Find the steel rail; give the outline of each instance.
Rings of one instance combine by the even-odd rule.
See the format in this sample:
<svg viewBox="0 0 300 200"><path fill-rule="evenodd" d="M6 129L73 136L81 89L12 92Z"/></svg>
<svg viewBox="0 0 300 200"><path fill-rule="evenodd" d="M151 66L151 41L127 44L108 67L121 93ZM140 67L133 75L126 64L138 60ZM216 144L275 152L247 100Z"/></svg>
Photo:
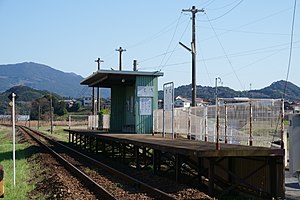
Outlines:
<svg viewBox="0 0 300 200"><path fill-rule="evenodd" d="M152 194L153 194L159 199L168 199L172 200L176 199L175 197L158 189L147 184L132 177L113 168L90 157L65 145L47 136L36 130L31 129L27 127L22 127L23 129L27 129L41 136L62 147L67 149L89 161L92 165L93 164L110 173L112 173L122 179L130 182L147 191Z"/></svg>
<svg viewBox="0 0 300 200"><path fill-rule="evenodd" d="M100 194L105 199L116 200L116 199L113 195L100 185L93 180L79 169L69 162L56 152L41 141L35 136L31 133L29 132L31 131L35 133L33 130L19 126L20 130L26 133L32 137L36 142L50 151L59 161L65 167L70 170L80 178L84 180L87 185L91 186L92 189L95 194ZM50 138L45 137L48 139Z"/></svg>

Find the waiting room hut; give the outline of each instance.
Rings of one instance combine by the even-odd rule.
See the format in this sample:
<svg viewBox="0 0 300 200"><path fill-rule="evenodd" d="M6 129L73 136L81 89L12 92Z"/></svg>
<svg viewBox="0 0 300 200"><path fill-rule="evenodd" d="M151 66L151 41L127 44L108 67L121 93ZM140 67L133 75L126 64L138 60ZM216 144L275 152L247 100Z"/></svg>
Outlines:
<svg viewBox="0 0 300 200"><path fill-rule="evenodd" d="M153 133L153 110L158 108L158 77L163 75L163 73L158 71L153 72L131 71L103 70L98 70L80 82L83 85L87 85L91 87L111 88L111 105L110 128L109 132L123 132L143 134L148 134Z"/></svg>

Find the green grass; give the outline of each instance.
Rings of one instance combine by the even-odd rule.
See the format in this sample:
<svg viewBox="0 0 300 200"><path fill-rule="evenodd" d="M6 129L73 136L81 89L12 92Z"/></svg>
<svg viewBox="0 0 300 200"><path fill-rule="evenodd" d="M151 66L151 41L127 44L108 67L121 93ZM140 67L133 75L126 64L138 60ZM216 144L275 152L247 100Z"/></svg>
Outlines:
<svg viewBox="0 0 300 200"><path fill-rule="evenodd" d="M13 180L13 171L12 148L12 133L11 128L0 126L0 163L4 168L4 193L5 199L11 199L18 200L27 199L27 193L34 189L34 185L28 184L30 177L30 163L27 162L27 158L33 153L33 150L28 143L22 143L21 144L17 137L16 139L16 184L14 187Z"/></svg>
<svg viewBox="0 0 300 200"><path fill-rule="evenodd" d="M62 129L68 129L68 127L66 126L57 126L53 127L53 133L51 134L49 130L49 126L44 126L46 127L40 127L39 131L40 131L46 134L55 138L60 141L68 142L68 132L66 132Z"/></svg>

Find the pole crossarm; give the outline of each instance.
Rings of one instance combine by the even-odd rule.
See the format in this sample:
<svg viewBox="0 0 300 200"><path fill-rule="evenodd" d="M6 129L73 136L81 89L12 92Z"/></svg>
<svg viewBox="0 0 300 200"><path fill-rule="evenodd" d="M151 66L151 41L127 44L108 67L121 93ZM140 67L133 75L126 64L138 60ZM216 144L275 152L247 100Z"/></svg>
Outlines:
<svg viewBox="0 0 300 200"><path fill-rule="evenodd" d="M104 62L104 60L102 60L99 58L98 57L95 61L98 65L98 70L100 70L100 66L101 62Z"/></svg>
<svg viewBox="0 0 300 200"><path fill-rule="evenodd" d="M121 72L122 68L122 52L127 50L125 49L123 49L122 47L118 47L120 48L115 50L119 52L119 69Z"/></svg>

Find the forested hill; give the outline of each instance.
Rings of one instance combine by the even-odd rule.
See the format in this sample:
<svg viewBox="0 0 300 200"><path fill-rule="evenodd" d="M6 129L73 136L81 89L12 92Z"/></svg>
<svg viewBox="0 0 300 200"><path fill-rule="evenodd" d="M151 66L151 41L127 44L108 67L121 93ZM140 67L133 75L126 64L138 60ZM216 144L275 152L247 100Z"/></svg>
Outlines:
<svg viewBox="0 0 300 200"><path fill-rule="evenodd" d="M241 91L236 91L228 87L221 87L223 86L218 87L218 96L221 98L245 97L258 98L271 98L275 99L282 98L285 86L285 81L281 80L273 83L269 86L259 90ZM206 99L207 100L211 100L215 98L215 87L203 86L197 86L197 97ZM300 98L300 88L291 82L287 82L286 92L285 99L292 101ZM180 96L191 99L192 95L192 84L186 85L175 88L174 95L176 96ZM159 91L159 98L163 100L163 91Z"/></svg>
<svg viewBox="0 0 300 200"><path fill-rule="evenodd" d="M18 104L29 104L33 101L47 95L51 95L50 94L58 99L62 99L62 97L54 93L50 93L50 92L43 90L45 91L36 90L26 86L15 86L4 92L0 94L0 113L3 113L3 110L6 110L8 107L10 101L8 97L12 92L18 95L17 100Z"/></svg>

